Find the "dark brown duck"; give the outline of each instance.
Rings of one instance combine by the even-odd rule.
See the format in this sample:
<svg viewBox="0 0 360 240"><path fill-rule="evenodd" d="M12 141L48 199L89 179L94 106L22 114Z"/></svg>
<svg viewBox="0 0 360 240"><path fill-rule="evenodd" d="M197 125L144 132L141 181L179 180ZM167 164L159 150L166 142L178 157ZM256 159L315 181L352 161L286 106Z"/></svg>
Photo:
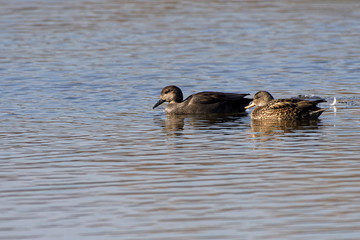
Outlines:
<svg viewBox="0 0 360 240"><path fill-rule="evenodd" d="M253 99L243 98L249 94L226 93L218 92L201 92L191 95L184 100L183 99L183 95L181 89L175 86L171 85L166 87L162 89L160 99L153 107L153 109L165 102L168 102L165 111L168 114L198 114L221 113L245 113L245 108Z"/></svg>
<svg viewBox="0 0 360 240"><path fill-rule="evenodd" d="M252 103L244 108L247 109L256 106L251 114L251 118L257 120L291 120L312 119L316 119L326 110L321 108L317 107L317 103L326 102L322 99L316 100L306 100L293 98L287 99L274 99L272 95L268 92L264 91L259 91L254 95L254 99Z"/></svg>

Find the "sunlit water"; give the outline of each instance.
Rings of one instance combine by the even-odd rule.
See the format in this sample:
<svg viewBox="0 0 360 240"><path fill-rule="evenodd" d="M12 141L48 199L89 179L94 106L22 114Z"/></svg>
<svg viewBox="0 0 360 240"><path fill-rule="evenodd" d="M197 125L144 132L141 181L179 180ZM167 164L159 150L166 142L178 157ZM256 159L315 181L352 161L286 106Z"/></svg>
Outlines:
<svg viewBox="0 0 360 240"><path fill-rule="evenodd" d="M360 83L360 3L356 1L151 1L88 1L2 0L0 11L0 149L0 220L0 239L355 239L360 237ZM255 94L258 90L268 90L276 97L291 97L299 94L319 96L329 101L320 105L328 110L317 121L279 124L255 124L249 116L204 117L194 116L166 117L162 107L152 110L162 88L173 83L182 88L185 96L199 91L210 90ZM335 96L338 103L330 106Z"/></svg>

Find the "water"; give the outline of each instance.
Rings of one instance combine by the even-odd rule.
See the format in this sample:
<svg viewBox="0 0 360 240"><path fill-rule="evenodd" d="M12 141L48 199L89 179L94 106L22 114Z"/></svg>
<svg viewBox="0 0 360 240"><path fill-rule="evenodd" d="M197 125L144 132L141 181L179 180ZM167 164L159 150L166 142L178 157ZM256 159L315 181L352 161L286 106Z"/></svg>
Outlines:
<svg viewBox="0 0 360 240"><path fill-rule="evenodd" d="M360 73L360 3L356 1L244 1L238 2L200 1L75 1L16 0L0 2L0 64L0 178L0 239L299 239L360 239L360 147L359 111ZM197 91L212 90L255 94L259 90L268 90L276 97L291 97L300 94L320 96L329 101L320 106L328 109L318 121L295 124L254 124L249 116L241 117L232 116L211 118L191 116L173 118L164 116L163 107L152 109L163 87L174 83L183 89L185 97ZM334 96L339 100L335 107L330 106Z"/></svg>

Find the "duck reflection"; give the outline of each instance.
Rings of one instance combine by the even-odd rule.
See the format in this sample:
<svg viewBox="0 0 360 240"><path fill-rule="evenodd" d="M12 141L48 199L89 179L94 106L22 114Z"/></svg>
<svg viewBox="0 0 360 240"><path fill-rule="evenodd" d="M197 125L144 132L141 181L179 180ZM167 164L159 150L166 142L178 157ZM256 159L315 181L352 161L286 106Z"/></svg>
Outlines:
<svg viewBox="0 0 360 240"><path fill-rule="evenodd" d="M264 141L273 140L277 138L286 134L297 133L301 136L301 131L317 130L319 127L319 123L322 121L317 119L315 120L278 120L270 121L254 120L254 118L251 122L251 135L255 140L260 141ZM308 133L303 133L304 137L309 136Z"/></svg>
<svg viewBox="0 0 360 240"><path fill-rule="evenodd" d="M167 114L165 119L160 118L155 120L156 123L160 125L167 134L176 135L181 135L183 130L186 128L190 128L198 130L204 130L202 129L210 130L214 130L222 128L228 128L237 127L243 122L239 120L246 114L235 114L237 115L231 114L232 115L224 114L217 114L195 115L169 115Z"/></svg>

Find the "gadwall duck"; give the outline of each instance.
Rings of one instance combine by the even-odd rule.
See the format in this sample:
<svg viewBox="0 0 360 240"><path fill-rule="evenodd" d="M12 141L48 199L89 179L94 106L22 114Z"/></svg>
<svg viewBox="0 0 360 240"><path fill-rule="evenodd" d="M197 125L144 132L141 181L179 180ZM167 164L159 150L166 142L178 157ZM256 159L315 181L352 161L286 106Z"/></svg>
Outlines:
<svg viewBox="0 0 360 240"><path fill-rule="evenodd" d="M245 113L245 107L253 100L243 97L250 94L225 93L219 92L202 92L191 95L184 100L183 99L183 95L181 89L175 86L171 85L166 87L162 89L160 99L153 107L153 109L165 102L169 102L165 110L166 114L198 114L221 113Z"/></svg>
<svg viewBox="0 0 360 240"><path fill-rule="evenodd" d="M254 95L254 99L252 103L244 108L248 109L255 106L257 107L251 112L251 118L257 120L264 120L268 119L277 120L289 120L312 119L316 119L326 110L315 106L321 102L326 102L322 99L316 100L306 100L293 98L287 99L278 99L274 100L273 96L269 92L263 91L259 91Z"/></svg>

